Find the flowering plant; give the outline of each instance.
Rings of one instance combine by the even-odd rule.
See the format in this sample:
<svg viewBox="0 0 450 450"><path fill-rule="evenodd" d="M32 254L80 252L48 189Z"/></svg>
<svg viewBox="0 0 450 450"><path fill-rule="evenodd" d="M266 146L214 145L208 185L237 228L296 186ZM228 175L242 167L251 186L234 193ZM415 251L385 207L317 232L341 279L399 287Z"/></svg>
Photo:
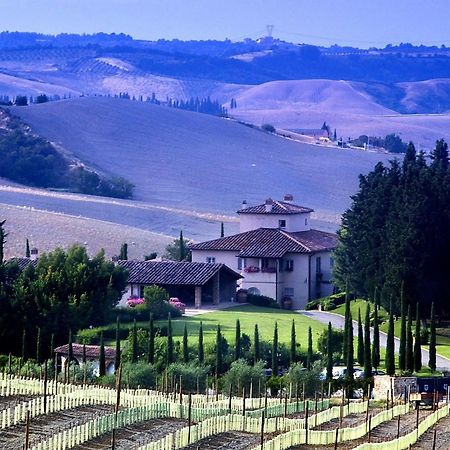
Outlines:
<svg viewBox="0 0 450 450"><path fill-rule="evenodd" d="M249 273L256 273L260 271L259 267L255 266L249 266L245 268L244 267L244 272Z"/></svg>
<svg viewBox="0 0 450 450"><path fill-rule="evenodd" d="M139 298L135 296L134 296L127 298L127 302L126 302L129 307L134 307L142 304L146 301L142 298Z"/></svg>
<svg viewBox="0 0 450 450"><path fill-rule="evenodd" d="M169 304L174 307L178 309L182 314L183 312L184 314L186 305L182 302L176 297L173 297L169 299Z"/></svg>

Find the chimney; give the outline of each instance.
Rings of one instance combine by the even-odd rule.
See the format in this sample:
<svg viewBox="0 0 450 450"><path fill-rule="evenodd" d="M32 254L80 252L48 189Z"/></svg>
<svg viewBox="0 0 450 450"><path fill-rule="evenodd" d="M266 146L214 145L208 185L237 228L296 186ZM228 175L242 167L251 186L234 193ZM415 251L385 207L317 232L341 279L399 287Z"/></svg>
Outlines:
<svg viewBox="0 0 450 450"><path fill-rule="evenodd" d="M246 209L248 207L247 202L246 200L243 200L241 207L241 209Z"/></svg>
<svg viewBox="0 0 450 450"><path fill-rule="evenodd" d="M32 248L30 251L30 258L32 261L36 261L38 258L38 249L36 248Z"/></svg>
<svg viewBox="0 0 450 450"><path fill-rule="evenodd" d="M270 198L265 201L265 212L267 212L267 213L272 211L272 206L273 200Z"/></svg>
<svg viewBox="0 0 450 450"><path fill-rule="evenodd" d="M284 202L289 203L293 203L293 201L294 199L292 194L288 194L284 195Z"/></svg>

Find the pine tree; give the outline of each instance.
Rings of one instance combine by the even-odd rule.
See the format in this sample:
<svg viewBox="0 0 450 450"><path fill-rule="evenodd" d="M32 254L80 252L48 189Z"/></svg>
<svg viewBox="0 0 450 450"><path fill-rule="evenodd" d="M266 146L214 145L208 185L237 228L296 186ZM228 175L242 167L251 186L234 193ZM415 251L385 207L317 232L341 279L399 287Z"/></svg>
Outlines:
<svg viewBox="0 0 450 450"><path fill-rule="evenodd" d="M203 364L204 362L204 353L203 334L203 326L201 321L200 324L198 341L198 360L200 364Z"/></svg>
<svg viewBox="0 0 450 450"><path fill-rule="evenodd" d="M106 375L106 367L105 350L104 343L103 332L102 330L100 337L100 342L99 363L99 376L101 377Z"/></svg>
<svg viewBox="0 0 450 450"><path fill-rule="evenodd" d="M149 318L149 328L148 337L147 358L147 362L150 364L154 364L155 356L155 337L154 322L153 313L150 313Z"/></svg>
<svg viewBox="0 0 450 450"><path fill-rule="evenodd" d="M363 366L364 364L364 342L363 329L360 309L358 309L358 337L357 354L358 365Z"/></svg>
<svg viewBox="0 0 450 450"><path fill-rule="evenodd" d="M373 334L372 357L372 362L374 369L378 369L380 362L380 339L379 326L378 309L378 305L379 304L375 303L374 308L374 319Z"/></svg>
<svg viewBox="0 0 450 450"><path fill-rule="evenodd" d="M393 313L391 307L389 315L389 320L386 349L385 360L386 373L392 377L395 373L395 353L394 330L394 322ZM392 307L392 300L391 305Z"/></svg>
<svg viewBox="0 0 450 450"><path fill-rule="evenodd" d="M184 326L183 339L183 361L186 365L189 361L189 357L188 340L188 332L186 322Z"/></svg>
<svg viewBox="0 0 450 450"><path fill-rule="evenodd" d="M128 245L127 243L123 243L121 246L120 250L119 259L122 260L128 260Z"/></svg>
<svg viewBox="0 0 450 450"><path fill-rule="evenodd" d="M235 360L238 360L240 357L241 359L241 338L240 323L239 319L236 320L235 339Z"/></svg>
<svg viewBox="0 0 450 450"><path fill-rule="evenodd" d="M41 329L39 326L37 329L36 348L36 360L37 364L40 364L41 362Z"/></svg>
<svg viewBox="0 0 450 450"><path fill-rule="evenodd" d="M138 345L137 330L136 319L133 320L132 337L132 363L137 363L138 359L138 352L139 354Z"/></svg>
<svg viewBox="0 0 450 450"><path fill-rule="evenodd" d="M275 322L273 337L272 348L272 375L277 376L278 374L278 329L277 322Z"/></svg>
<svg viewBox="0 0 450 450"><path fill-rule="evenodd" d="M402 372L406 370L406 307L404 295L404 283L402 283L401 296L401 330L400 335L399 358L399 368Z"/></svg>
<svg viewBox="0 0 450 450"><path fill-rule="evenodd" d="M291 332L290 351L290 363L291 365L296 362L296 335L295 322L296 321L292 320Z"/></svg>
<svg viewBox="0 0 450 450"><path fill-rule="evenodd" d="M421 329L420 316L419 305L417 302L416 307L416 321L415 328L414 351L414 371L419 373L422 367L421 350Z"/></svg>
<svg viewBox="0 0 450 450"><path fill-rule="evenodd" d="M51 334L50 343L50 358L53 358L55 346L55 337L54 333Z"/></svg>
<svg viewBox="0 0 450 450"><path fill-rule="evenodd" d="M368 304L366 310L364 329L364 371L366 380L372 376L372 363L371 354L370 331L370 304Z"/></svg>
<svg viewBox="0 0 450 450"><path fill-rule="evenodd" d="M333 363L332 344L332 340L333 336L332 331L332 326L330 321L328 325L327 336L327 357L326 376L327 380L331 381L333 377Z"/></svg>
<svg viewBox="0 0 450 450"><path fill-rule="evenodd" d="M220 325L217 326L216 339L216 345L215 368L215 372L216 376L219 376L222 372L223 359L222 350L222 337L221 332Z"/></svg>
<svg viewBox="0 0 450 450"><path fill-rule="evenodd" d="M224 222L221 222L221 224L220 237L223 238L224 236Z"/></svg>
<svg viewBox="0 0 450 450"><path fill-rule="evenodd" d="M347 336L347 356L346 363L347 369L346 376L347 380L353 380L354 370L354 354L353 331L353 324L351 312L349 311L348 325Z"/></svg>
<svg viewBox="0 0 450 450"><path fill-rule="evenodd" d="M408 305L408 314L406 340L406 353L405 355L406 359L405 364L407 372L412 373L414 369L414 358L413 345L412 320L412 316L411 307L412 306Z"/></svg>
<svg viewBox="0 0 450 450"><path fill-rule="evenodd" d="M174 348L173 337L172 328L171 317L170 312L168 318L167 337L167 341L166 358L167 366L173 363L174 361Z"/></svg>
<svg viewBox="0 0 450 450"><path fill-rule="evenodd" d="M120 335L120 321L119 316L117 316L116 323L116 335L115 356L115 361L114 368L115 366L115 371L118 371L121 361L121 356Z"/></svg>
<svg viewBox="0 0 450 450"><path fill-rule="evenodd" d="M259 333L258 326L259 325L255 324L254 331L253 350L253 357L254 363L255 363L260 360L260 348Z"/></svg>
<svg viewBox="0 0 450 450"><path fill-rule="evenodd" d="M25 256L26 258L30 258L31 255L30 250L29 240L27 237L26 242L26 249Z"/></svg>
<svg viewBox="0 0 450 450"><path fill-rule="evenodd" d="M311 369L313 360L313 349L312 330L310 326L309 325L308 332L308 338L307 357L307 368L310 369Z"/></svg>
<svg viewBox="0 0 450 450"><path fill-rule="evenodd" d="M434 301L431 308L430 330L429 347L429 367L432 372L436 372L436 323L435 312Z"/></svg>

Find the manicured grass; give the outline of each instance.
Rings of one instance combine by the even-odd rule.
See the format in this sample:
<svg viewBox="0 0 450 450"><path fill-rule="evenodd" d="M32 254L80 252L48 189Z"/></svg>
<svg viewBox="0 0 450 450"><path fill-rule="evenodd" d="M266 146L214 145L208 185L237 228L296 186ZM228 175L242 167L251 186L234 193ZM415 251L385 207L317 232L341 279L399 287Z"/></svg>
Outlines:
<svg viewBox="0 0 450 450"><path fill-rule="evenodd" d="M366 313L367 305L370 304L371 310L373 313L374 308L373 304L363 299L355 299L350 302L350 308L353 320L358 320L358 311L360 308L362 321L364 322L365 315ZM345 316L345 304L342 304L335 309L330 312ZM388 316L386 311L381 307L379 311L379 316L382 320L386 320Z"/></svg>
<svg viewBox="0 0 450 450"><path fill-rule="evenodd" d="M311 326L313 334L313 344L316 348L317 336L327 327L319 322L297 313L289 311L266 308L250 305L243 305L192 317L183 317L172 320L173 334L176 339L181 340L185 324L187 325L190 343L197 340L200 323L203 322L204 342L214 342L218 325L220 325L222 333L230 343L234 343L236 320L240 320L241 333L246 333L253 341L254 327L258 323L260 340L272 341L275 321L278 325L279 342L289 344L291 331L292 320L295 320L297 342L303 349L307 349L308 327Z"/></svg>

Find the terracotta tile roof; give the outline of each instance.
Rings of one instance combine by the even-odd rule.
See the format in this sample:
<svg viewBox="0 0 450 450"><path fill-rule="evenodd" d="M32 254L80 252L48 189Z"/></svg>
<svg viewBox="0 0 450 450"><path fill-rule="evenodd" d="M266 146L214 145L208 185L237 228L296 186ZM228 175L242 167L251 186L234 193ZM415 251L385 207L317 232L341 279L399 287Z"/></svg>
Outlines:
<svg viewBox="0 0 450 450"><path fill-rule="evenodd" d="M86 358L99 358L100 350L100 346L96 345L85 345L86 353ZM73 344L72 346L73 350L73 354L77 359L82 358L83 354L83 344ZM115 348L111 347L105 347L105 358L110 360L115 358L116 352ZM69 344L65 344L54 349L55 353L64 355L68 355Z"/></svg>
<svg viewBox="0 0 450 450"><path fill-rule="evenodd" d="M32 260L28 258L22 257L15 257L8 259L5 263L5 265L12 264L17 264L18 266L21 271L25 269L30 264L36 267L38 261L36 260Z"/></svg>
<svg viewBox="0 0 450 450"><path fill-rule="evenodd" d="M313 209L293 204L289 202L273 200L274 199L267 199L265 203L260 205L248 207L237 211L238 214L295 214L308 213L313 212ZM270 211L267 211L266 205L270 205L271 207Z"/></svg>
<svg viewBox="0 0 450 450"><path fill-rule="evenodd" d="M207 283L214 275L220 271L224 271L237 279L242 277L224 264L220 264L193 262L177 262L165 261L161 262L149 261L119 261L118 264L128 270L128 283L149 284L176 285L190 285L201 286Z"/></svg>
<svg viewBox="0 0 450 450"><path fill-rule="evenodd" d="M239 252L239 257L258 257L279 258L283 257L286 253L311 253L335 249L337 242L337 235L316 230L311 230L292 233L273 228L260 228L258 229L214 240L195 244L190 246L190 250L213 250L234 251Z"/></svg>

